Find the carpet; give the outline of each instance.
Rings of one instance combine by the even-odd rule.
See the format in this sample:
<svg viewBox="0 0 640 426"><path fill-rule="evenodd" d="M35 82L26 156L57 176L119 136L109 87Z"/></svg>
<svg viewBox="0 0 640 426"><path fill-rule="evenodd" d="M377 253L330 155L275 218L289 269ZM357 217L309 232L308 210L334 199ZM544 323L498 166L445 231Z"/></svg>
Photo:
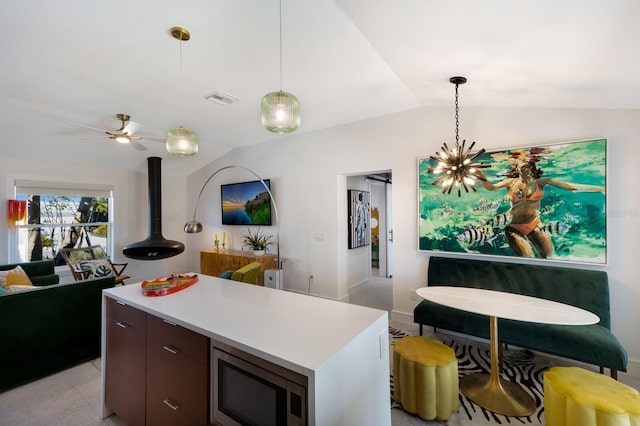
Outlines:
<svg viewBox="0 0 640 426"><path fill-rule="evenodd" d="M509 348L504 351L504 364L501 376L519 384L534 398L537 407L535 412L531 415L526 417L510 417L497 414L478 406L461 393L459 395L459 411L453 415L448 422L435 421L431 422L422 420L419 416L410 414L402 411L401 405L392 400L392 419L393 425L426 425L431 424L466 425L544 425L543 386L543 373L548 370L551 366L548 360L526 349ZM488 342L477 341L452 336L445 334L437 333L428 336L439 340L453 348L458 359L459 376L477 372L490 373L490 351ZM390 353L392 358L394 341L412 334L393 327L389 327L390 343ZM391 367L391 395L393 399L393 372Z"/></svg>

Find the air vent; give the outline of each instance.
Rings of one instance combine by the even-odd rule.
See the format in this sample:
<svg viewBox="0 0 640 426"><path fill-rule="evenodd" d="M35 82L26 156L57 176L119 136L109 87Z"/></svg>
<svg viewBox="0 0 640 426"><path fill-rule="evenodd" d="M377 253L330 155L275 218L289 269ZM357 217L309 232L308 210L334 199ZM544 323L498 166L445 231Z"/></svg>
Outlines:
<svg viewBox="0 0 640 426"><path fill-rule="evenodd" d="M239 101L239 98L234 96L218 90L208 95L204 96L204 99L221 105L226 106Z"/></svg>

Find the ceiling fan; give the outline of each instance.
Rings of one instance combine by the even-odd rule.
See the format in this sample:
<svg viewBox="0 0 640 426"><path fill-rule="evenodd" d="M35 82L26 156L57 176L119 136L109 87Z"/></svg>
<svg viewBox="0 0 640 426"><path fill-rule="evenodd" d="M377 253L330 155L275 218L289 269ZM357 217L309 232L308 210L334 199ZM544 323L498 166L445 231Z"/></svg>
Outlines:
<svg viewBox="0 0 640 426"><path fill-rule="evenodd" d="M65 120L60 120L68 124L86 128L107 134L109 138L124 144L130 144L136 149L141 151L148 150L145 146L138 141L142 139L148 139L165 142L164 138L153 136L133 135L141 126L140 124L132 121L130 121L130 116L126 114L121 113L116 114L116 118L121 121L121 127L115 131L111 131L90 126Z"/></svg>

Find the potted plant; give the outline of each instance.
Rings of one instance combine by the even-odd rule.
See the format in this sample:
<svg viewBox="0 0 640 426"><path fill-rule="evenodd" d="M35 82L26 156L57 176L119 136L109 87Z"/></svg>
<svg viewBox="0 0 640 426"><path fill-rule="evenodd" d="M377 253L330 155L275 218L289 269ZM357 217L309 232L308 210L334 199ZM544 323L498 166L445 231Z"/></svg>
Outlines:
<svg viewBox="0 0 640 426"><path fill-rule="evenodd" d="M243 248L248 247L252 249L254 255L259 256L264 255L270 245L274 244L274 242L269 240L274 237L271 235L267 235L258 228L253 234L250 228L247 229L247 234L242 237L244 237Z"/></svg>

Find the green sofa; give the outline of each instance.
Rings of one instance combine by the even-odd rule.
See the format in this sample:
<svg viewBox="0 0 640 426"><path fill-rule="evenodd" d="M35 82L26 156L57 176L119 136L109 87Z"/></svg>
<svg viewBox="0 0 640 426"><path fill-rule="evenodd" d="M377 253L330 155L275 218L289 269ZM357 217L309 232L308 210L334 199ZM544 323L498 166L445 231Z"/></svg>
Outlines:
<svg viewBox="0 0 640 426"><path fill-rule="evenodd" d="M59 276L55 273L55 269L53 260L40 260L31 262L0 265L0 271L4 271L13 269L17 266L20 266L25 272L34 286L45 286L59 283Z"/></svg>
<svg viewBox="0 0 640 426"><path fill-rule="evenodd" d="M19 264L27 273L34 284L39 283L34 289L0 296L0 341L3 349L0 353L0 392L46 376L100 356L101 340L101 324L102 290L115 286L114 277L110 277L60 284L45 284L46 280L39 281L39 277L48 277L49 282L57 282L59 278L53 278L53 261L39 261ZM17 265L2 265L0 270L12 269ZM37 271L44 272L37 276Z"/></svg>
<svg viewBox="0 0 640 426"><path fill-rule="evenodd" d="M599 366L602 373L605 368L611 368L611 377L617 377L617 371L627 371L627 353L619 341L611 332L609 290L606 272L547 266L432 256L429 260L427 284L431 286L443 285L480 288L520 294L547 299L579 307L599 315L600 323L591 325L551 325L503 319L498 319L498 338L501 343L526 348ZM464 311L424 300L414 308L414 322L419 324L421 336L425 325L488 339L490 335L489 320L487 316Z"/></svg>

